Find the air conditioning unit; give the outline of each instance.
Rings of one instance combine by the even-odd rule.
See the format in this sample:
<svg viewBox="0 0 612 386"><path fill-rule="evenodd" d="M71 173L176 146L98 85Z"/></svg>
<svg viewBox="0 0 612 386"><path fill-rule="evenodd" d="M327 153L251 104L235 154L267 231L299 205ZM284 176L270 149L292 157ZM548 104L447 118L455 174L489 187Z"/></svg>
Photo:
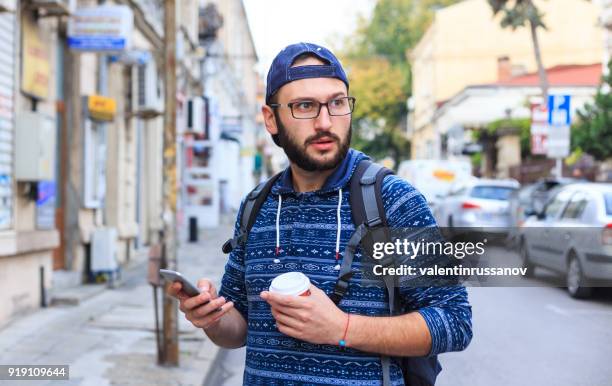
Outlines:
<svg viewBox="0 0 612 386"><path fill-rule="evenodd" d="M158 73L155 60L149 60L146 64L135 68L137 81L137 92L136 115L142 118L151 118L159 116L163 113L163 95L162 80Z"/></svg>
<svg viewBox="0 0 612 386"><path fill-rule="evenodd" d="M186 117L185 116L186 127L186 131L193 133L204 134L205 130L206 110L205 102L203 96L197 96L187 100L185 111Z"/></svg>
<svg viewBox="0 0 612 386"><path fill-rule="evenodd" d="M98 228L93 231L91 242L91 270L93 274L102 273L113 273L117 271L119 266L117 259L117 232L116 228Z"/></svg>
<svg viewBox="0 0 612 386"><path fill-rule="evenodd" d="M16 0L0 0L0 13L5 12L15 12L16 8Z"/></svg>
<svg viewBox="0 0 612 386"><path fill-rule="evenodd" d="M29 5L30 9L35 9L41 12L45 15L50 16L68 16L75 12L77 0L30 0Z"/></svg>

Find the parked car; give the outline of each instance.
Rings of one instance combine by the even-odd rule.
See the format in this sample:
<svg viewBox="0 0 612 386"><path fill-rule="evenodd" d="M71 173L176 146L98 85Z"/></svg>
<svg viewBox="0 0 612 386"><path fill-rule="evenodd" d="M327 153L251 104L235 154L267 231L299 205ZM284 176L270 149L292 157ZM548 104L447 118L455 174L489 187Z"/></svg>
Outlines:
<svg viewBox="0 0 612 386"><path fill-rule="evenodd" d="M409 160L401 162L398 169L398 175L410 183L423 194L432 210L434 210L439 200L447 194L452 186L458 182L463 181L472 177L472 169L471 162L467 159L457 159L453 160Z"/></svg>
<svg viewBox="0 0 612 386"><path fill-rule="evenodd" d="M545 205L558 190L560 188L571 183L580 182L580 180L569 178L563 178L550 177L541 179L534 183L524 186L512 194L509 201L511 226L510 228L507 242L509 247L517 246L518 240L519 228L527 218L526 213L537 213L542 212Z"/></svg>
<svg viewBox="0 0 612 386"><path fill-rule="evenodd" d="M527 274L533 275L534 267L541 266L565 275L567 290L572 297L585 298L591 294L593 285L612 284L612 184L594 183L576 183L561 187L547 204L542 212L531 214L524 223L520 231L520 248L523 268L527 268Z"/></svg>
<svg viewBox="0 0 612 386"><path fill-rule="evenodd" d="M478 179L474 178L453 186L450 192L438 205L435 216L440 226L451 228L476 227L483 228L488 233L506 233L510 224L509 197L521 186L516 180L508 179L499 180L491 179Z"/></svg>
<svg viewBox="0 0 612 386"><path fill-rule="evenodd" d="M538 212L542 212L545 205L556 192L556 189L571 183L580 182L580 180L569 178L559 178L552 177L539 180L532 184L526 185L513 193L510 199L510 213L513 226L520 226L526 218L525 213Z"/></svg>

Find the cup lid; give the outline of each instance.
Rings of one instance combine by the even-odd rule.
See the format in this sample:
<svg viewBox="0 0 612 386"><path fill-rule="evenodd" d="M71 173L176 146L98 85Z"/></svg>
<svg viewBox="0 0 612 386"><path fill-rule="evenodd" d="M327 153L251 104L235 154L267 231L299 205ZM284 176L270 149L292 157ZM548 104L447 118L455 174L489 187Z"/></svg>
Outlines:
<svg viewBox="0 0 612 386"><path fill-rule="evenodd" d="M289 272L280 275L274 278L271 283L269 290L271 292L278 293L284 295L299 295L301 294L310 288L310 281L307 276L300 272Z"/></svg>

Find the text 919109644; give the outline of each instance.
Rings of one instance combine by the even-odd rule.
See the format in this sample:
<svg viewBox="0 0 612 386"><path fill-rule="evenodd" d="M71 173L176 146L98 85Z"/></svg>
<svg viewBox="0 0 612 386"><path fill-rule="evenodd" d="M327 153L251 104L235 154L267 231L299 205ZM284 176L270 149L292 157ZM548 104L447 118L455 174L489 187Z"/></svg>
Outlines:
<svg viewBox="0 0 612 386"><path fill-rule="evenodd" d="M69 365L0 365L0 380L69 380Z"/></svg>

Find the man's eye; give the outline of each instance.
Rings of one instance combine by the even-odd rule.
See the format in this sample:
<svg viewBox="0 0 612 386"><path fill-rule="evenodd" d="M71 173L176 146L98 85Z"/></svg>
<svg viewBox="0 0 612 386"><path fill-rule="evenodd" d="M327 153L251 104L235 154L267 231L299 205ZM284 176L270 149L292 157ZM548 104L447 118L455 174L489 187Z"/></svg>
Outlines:
<svg viewBox="0 0 612 386"><path fill-rule="evenodd" d="M340 99L335 99L331 101L332 106L336 107L340 107L344 106L346 102L345 98L338 98Z"/></svg>
<svg viewBox="0 0 612 386"><path fill-rule="evenodd" d="M294 106L300 110L309 110L313 108L314 107L314 103L310 101L303 101L301 102L297 102Z"/></svg>

